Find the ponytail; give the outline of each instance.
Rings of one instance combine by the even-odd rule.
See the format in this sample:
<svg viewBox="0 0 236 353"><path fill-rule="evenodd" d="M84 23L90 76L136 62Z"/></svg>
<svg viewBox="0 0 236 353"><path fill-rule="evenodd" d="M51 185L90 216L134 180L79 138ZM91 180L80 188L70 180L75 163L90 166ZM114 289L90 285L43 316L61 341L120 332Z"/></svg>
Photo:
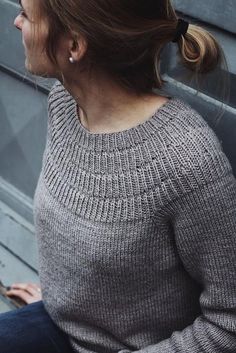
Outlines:
<svg viewBox="0 0 236 353"><path fill-rule="evenodd" d="M198 92L204 87L205 91L208 87L206 86L211 84L213 77L215 84L211 88L211 92L214 88L213 96L217 97L216 99L221 103L219 113L211 123L215 129L218 125L225 112L223 104L228 103L230 95L230 77L226 58L223 49L212 34L200 26L193 24L189 24L187 32L183 35L180 35L177 41L176 40L179 49L180 57L183 66L189 69L189 73L193 72L194 76L191 76L191 81L194 77Z"/></svg>
<svg viewBox="0 0 236 353"><path fill-rule="evenodd" d="M201 27L196 25L190 24L187 33L183 36L180 37L177 43L180 51L181 59L185 67L195 72L204 74L212 71L223 63L225 63L225 57L223 51L221 47L213 35L206 30Z"/></svg>

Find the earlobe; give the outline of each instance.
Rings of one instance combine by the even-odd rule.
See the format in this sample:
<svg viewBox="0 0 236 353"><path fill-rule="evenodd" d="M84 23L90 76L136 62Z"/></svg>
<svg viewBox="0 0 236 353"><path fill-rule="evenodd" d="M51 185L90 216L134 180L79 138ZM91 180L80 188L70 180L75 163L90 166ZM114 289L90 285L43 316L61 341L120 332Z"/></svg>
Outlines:
<svg viewBox="0 0 236 353"><path fill-rule="evenodd" d="M69 57L69 60L71 64L74 64L75 62L76 61L72 58L74 57Z"/></svg>
<svg viewBox="0 0 236 353"><path fill-rule="evenodd" d="M70 56L69 60L72 64L72 60L74 64L74 62L78 62L81 60L85 53L87 48L87 44L85 40L80 36L81 37L73 38L75 39L71 40L70 47Z"/></svg>

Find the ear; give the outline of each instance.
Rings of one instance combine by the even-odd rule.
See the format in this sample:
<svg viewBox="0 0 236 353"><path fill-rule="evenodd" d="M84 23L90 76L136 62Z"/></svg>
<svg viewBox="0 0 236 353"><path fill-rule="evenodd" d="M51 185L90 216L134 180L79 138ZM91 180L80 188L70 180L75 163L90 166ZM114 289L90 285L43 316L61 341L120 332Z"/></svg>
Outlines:
<svg viewBox="0 0 236 353"><path fill-rule="evenodd" d="M85 54L87 49L87 43L85 39L80 35L73 35L69 40L69 55L73 58L74 62L79 62Z"/></svg>

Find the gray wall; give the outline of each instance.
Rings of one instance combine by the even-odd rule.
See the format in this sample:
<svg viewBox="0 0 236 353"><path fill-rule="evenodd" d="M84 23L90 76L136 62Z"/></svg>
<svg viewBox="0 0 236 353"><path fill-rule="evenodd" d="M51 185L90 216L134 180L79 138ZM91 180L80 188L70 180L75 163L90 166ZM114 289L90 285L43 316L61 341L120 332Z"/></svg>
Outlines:
<svg viewBox="0 0 236 353"><path fill-rule="evenodd" d="M36 78L28 74L24 68L24 51L22 47L22 41L20 32L13 25L14 19L19 10L18 1L12 1L0 0L0 21L1 25L0 46L0 158L0 200L5 203L20 214L29 221L33 223L32 214L32 199L41 167L42 154L45 146L47 115L47 95L51 82L46 80Z"/></svg>
<svg viewBox="0 0 236 353"><path fill-rule="evenodd" d="M41 166L41 161L45 143L47 115L46 111L47 105L46 98L51 82L33 77L24 71L24 53L19 31L14 28L13 22L18 9L17 1L9 0L0 0L0 21L1 25L0 48L0 183L0 199L26 219L32 223L32 199ZM229 67L232 90L229 100L223 108L224 114L216 126L216 118L222 111L222 96L221 92L222 84L221 71L214 75L208 75L205 80L205 84L197 95L196 80L188 77L188 73L181 67L176 56L176 44L170 44L166 49L163 55L162 69L164 77L167 82L166 91L171 94L184 98L198 110L216 131L230 160L236 173L236 150L235 146L236 128L236 95L235 90L236 84L236 39L235 35L236 11L236 0L213 0L207 2L203 0L175 0L174 3L180 15L195 23L199 23L211 31L218 39L225 51Z"/></svg>

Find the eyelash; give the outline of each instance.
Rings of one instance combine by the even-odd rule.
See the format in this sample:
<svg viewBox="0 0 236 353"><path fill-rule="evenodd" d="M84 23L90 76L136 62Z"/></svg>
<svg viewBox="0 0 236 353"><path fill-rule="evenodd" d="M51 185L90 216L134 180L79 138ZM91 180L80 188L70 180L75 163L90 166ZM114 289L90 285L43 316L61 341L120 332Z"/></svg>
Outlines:
<svg viewBox="0 0 236 353"><path fill-rule="evenodd" d="M27 16L24 10L20 10L19 15L23 17L27 18Z"/></svg>

